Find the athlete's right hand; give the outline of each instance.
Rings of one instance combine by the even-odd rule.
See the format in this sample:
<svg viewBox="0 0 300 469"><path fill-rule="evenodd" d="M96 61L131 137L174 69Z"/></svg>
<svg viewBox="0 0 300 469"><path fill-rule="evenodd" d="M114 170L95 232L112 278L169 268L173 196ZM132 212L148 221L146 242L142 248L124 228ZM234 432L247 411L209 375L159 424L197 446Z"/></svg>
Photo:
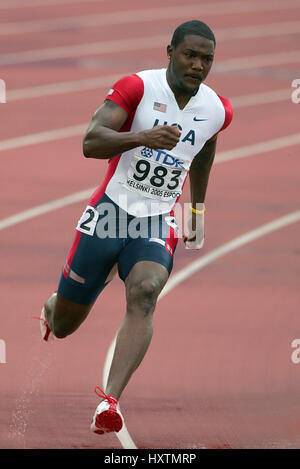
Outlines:
<svg viewBox="0 0 300 469"><path fill-rule="evenodd" d="M163 126L156 126L151 129L139 132L141 141L141 145L145 146L152 149L161 149L172 150L176 146L179 141L181 133L177 126L171 126L165 125Z"/></svg>

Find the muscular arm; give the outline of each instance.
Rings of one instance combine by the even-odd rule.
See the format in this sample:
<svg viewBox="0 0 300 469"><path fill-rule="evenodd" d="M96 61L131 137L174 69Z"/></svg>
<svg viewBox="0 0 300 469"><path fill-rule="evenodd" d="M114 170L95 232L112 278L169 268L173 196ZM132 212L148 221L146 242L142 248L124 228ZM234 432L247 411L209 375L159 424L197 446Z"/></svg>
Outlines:
<svg viewBox="0 0 300 469"><path fill-rule="evenodd" d="M150 148L172 149L178 143L180 135L180 131L176 127L164 126L157 126L151 129L137 132L118 132L125 122L127 118L127 113L122 107L111 101L107 100L95 113L88 128L83 141L83 153L87 158L106 159L116 156L123 152L139 146L146 146Z"/></svg>
<svg viewBox="0 0 300 469"><path fill-rule="evenodd" d="M217 135L206 142L204 146L194 159L191 165L189 173L190 183L191 204L195 209L197 203L204 203L210 172L214 160L216 149Z"/></svg>
<svg viewBox="0 0 300 469"><path fill-rule="evenodd" d="M107 100L94 114L85 135L83 142L83 153L88 158L106 159L115 156L124 151L126 151L139 146L138 134L135 132L118 132L125 122L127 118L127 112L121 107L111 101Z"/></svg>

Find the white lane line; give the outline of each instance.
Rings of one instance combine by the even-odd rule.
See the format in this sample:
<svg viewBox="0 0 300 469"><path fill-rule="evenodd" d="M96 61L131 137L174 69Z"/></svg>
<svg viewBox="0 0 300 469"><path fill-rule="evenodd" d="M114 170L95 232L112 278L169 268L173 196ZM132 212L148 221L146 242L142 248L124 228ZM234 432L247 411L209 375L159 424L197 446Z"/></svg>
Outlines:
<svg viewBox="0 0 300 469"><path fill-rule="evenodd" d="M170 278L161 294L159 300L163 297L179 284L198 271L221 257L259 238L277 230L299 221L300 219L300 210L298 210L259 227L246 233L215 249L209 253L193 262Z"/></svg>
<svg viewBox="0 0 300 469"><path fill-rule="evenodd" d="M37 144L47 142L53 141L76 136L81 135L87 130L87 124L81 124L73 126L57 129L55 129L38 133L22 136L15 138L0 141L0 151L8 150Z"/></svg>
<svg viewBox="0 0 300 469"><path fill-rule="evenodd" d="M45 61L77 57L98 55L101 56L108 54L147 49L154 49L165 45L166 35L162 36L151 36L139 38L134 38L96 42L90 43L63 46L41 49L28 50L21 52L16 52L5 54L1 54L0 59L0 66L4 66L20 64L41 62ZM170 37L168 37L168 41L170 41Z"/></svg>
<svg viewBox="0 0 300 469"><path fill-rule="evenodd" d="M135 444L131 436L128 431L125 422L123 426L119 432L115 434L121 443L122 447L125 449L138 449ZM103 369L102 378L103 388L105 391L106 387L107 381L114 351L116 339L115 337L110 346L108 350ZM121 411L120 404L118 406Z"/></svg>
<svg viewBox="0 0 300 469"><path fill-rule="evenodd" d="M215 164L264 153L282 148L286 148L300 143L300 133L251 145L245 146L227 151L220 152L216 155ZM0 231L4 229L37 216L39 216L59 208L64 207L83 200L87 199L95 189L95 187L79 192L77 192L68 196L43 204L0 220Z"/></svg>
<svg viewBox="0 0 300 469"><path fill-rule="evenodd" d="M91 188L78 192L74 193L59 199L54 200L21 212L1 220L0 221L0 231L9 227L47 213L75 203L80 202L90 197L90 196L95 188Z"/></svg>
<svg viewBox="0 0 300 469"><path fill-rule="evenodd" d="M192 11L194 16L199 15L213 16L237 13L266 10L270 8L270 2L255 3L227 2L225 3L201 5L196 3L183 6L163 6L158 8L129 10L96 14L69 16L47 19L39 19L27 21L22 21L2 23L0 30L0 35L8 35L63 30L113 25L130 24L138 22L151 22L155 20L175 19L185 17L187 9ZM257 30L258 34L264 34L264 25L259 25L255 27L250 27L240 28L241 32L245 29L245 37L252 36L253 30ZM287 23L278 23L278 34L289 34L287 27ZM291 33L297 32L297 22L290 22ZM272 25L267 24L265 29L269 30L269 34L276 35L276 31L272 30ZM222 33L215 29L217 40L222 38ZM291 2L291 8L300 8L299 3ZM282 2L274 8L278 10L283 8Z"/></svg>
<svg viewBox="0 0 300 469"><path fill-rule="evenodd" d="M0 4L0 9L19 9L39 7L57 5L61 6L65 4L84 3L98 3L107 0L41 0L23 0L19 1L9 0L11 1L6 3L2 1Z"/></svg>
<svg viewBox="0 0 300 469"><path fill-rule="evenodd" d="M228 40L252 38L269 37L280 35L286 35L299 34L299 21L288 21L290 22L273 23L269 24L251 25L240 27L225 28L220 30L216 29L214 31L216 37L217 43L219 39L221 41Z"/></svg>
<svg viewBox="0 0 300 469"><path fill-rule="evenodd" d="M64 46L60 46L49 48L28 50L20 52L14 52L0 55L0 66L6 66L20 64L41 62L54 60L96 55L101 57L107 54L161 48L170 42L170 36L162 35L114 40ZM214 70L220 72L231 71L248 68L257 67L267 67L279 64L293 63L299 62L299 49L289 51L248 56L237 57L220 61L212 66Z"/></svg>
<svg viewBox="0 0 300 469"><path fill-rule="evenodd" d="M191 276L208 265L214 262L223 256L247 244L275 231L294 223L300 221L300 209L299 211L294 212L263 225L240 236L224 244L192 262L175 274L171 276L159 297L158 301L168 294L172 290ZM103 370L103 384L105 389L115 347L116 337L115 337L108 350L105 360ZM118 433L115 433L124 449L131 449L137 448L126 427Z"/></svg>
<svg viewBox="0 0 300 469"><path fill-rule="evenodd" d="M251 106L254 105L258 105L278 102L281 101L291 102L291 88L287 88L285 89L280 89L271 91L267 91L239 96L231 97L230 100L234 109Z"/></svg>
<svg viewBox="0 0 300 469"><path fill-rule="evenodd" d="M213 65L214 71L220 73L229 72L237 70L243 70L255 68L266 68L270 66L295 63L300 63L300 49L291 51L286 51L274 53L262 54L253 56L239 57L229 59L221 61Z"/></svg>
<svg viewBox="0 0 300 469"><path fill-rule="evenodd" d="M299 144L300 142L300 133L295 134L266 141L257 143L226 151L221 152L216 155L216 162L218 163L242 158L276 150Z"/></svg>
<svg viewBox="0 0 300 469"><path fill-rule="evenodd" d="M84 79L61 82L16 89L8 90L6 94L7 102L14 102L14 101L30 99L39 97L63 94L83 91L93 89L98 89L102 87L110 87L121 77L132 73L132 71L125 71L121 74L115 74Z"/></svg>

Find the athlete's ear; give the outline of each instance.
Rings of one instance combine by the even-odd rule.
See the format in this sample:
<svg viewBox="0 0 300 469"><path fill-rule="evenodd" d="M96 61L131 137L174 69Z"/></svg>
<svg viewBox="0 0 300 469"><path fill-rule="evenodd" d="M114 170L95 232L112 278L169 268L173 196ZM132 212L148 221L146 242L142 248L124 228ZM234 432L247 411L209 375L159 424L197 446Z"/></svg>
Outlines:
<svg viewBox="0 0 300 469"><path fill-rule="evenodd" d="M167 48L167 54L169 60L172 56L173 51L173 47L172 45L168 45Z"/></svg>

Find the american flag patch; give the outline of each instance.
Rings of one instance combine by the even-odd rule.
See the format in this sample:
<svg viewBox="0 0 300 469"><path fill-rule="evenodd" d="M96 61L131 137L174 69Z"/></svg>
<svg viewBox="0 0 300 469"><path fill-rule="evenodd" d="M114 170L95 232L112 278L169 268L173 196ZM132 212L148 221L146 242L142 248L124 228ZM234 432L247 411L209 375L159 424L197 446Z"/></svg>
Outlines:
<svg viewBox="0 0 300 469"><path fill-rule="evenodd" d="M162 112L166 112L167 106L168 105L164 104L158 102L154 102L153 110L154 110Z"/></svg>

